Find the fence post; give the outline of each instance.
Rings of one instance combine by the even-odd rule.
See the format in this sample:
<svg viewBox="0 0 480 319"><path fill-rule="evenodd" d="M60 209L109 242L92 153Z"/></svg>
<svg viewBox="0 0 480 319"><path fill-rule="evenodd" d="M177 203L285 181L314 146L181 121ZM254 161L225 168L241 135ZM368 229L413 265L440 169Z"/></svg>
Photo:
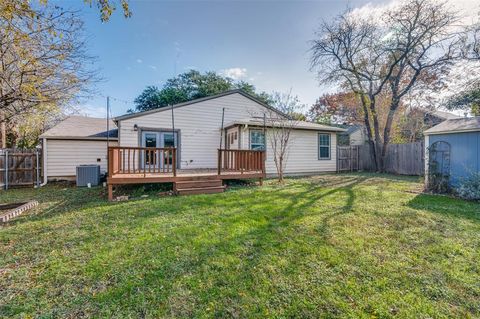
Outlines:
<svg viewBox="0 0 480 319"><path fill-rule="evenodd" d="M352 147L350 144L349 149L349 160L350 168L350 172L353 172L353 158Z"/></svg>
<svg viewBox="0 0 480 319"><path fill-rule="evenodd" d="M5 190L9 189L8 188L8 183L9 179L8 174L9 159L8 156L8 150L6 150L5 153L5 171L4 169L5 175Z"/></svg>
<svg viewBox="0 0 480 319"><path fill-rule="evenodd" d="M338 145L336 147L336 172L339 173L339 155L340 149ZM316 155L319 156L321 155Z"/></svg>
<svg viewBox="0 0 480 319"><path fill-rule="evenodd" d="M39 153L37 149L36 154L36 186L39 187L40 172L39 171L40 167L39 162Z"/></svg>

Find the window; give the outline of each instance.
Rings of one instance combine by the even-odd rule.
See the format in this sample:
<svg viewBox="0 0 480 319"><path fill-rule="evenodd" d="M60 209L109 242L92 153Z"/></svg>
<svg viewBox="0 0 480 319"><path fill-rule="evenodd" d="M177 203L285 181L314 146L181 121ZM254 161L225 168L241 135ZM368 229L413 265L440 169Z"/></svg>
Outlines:
<svg viewBox="0 0 480 319"><path fill-rule="evenodd" d="M253 150L265 150L265 140L263 131L259 130L251 130L250 133L250 149Z"/></svg>
<svg viewBox="0 0 480 319"><path fill-rule="evenodd" d="M330 134L319 134L318 137L318 159L330 159Z"/></svg>

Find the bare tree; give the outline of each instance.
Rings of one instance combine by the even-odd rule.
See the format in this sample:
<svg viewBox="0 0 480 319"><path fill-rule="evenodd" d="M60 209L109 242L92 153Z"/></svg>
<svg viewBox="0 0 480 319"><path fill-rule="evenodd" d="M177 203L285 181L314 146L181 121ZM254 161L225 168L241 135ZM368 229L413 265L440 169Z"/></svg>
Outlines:
<svg viewBox="0 0 480 319"><path fill-rule="evenodd" d="M466 59L473 60L480 60L480 13L479 13L477 22L472 25L466 27L465 32L462 38L463 44L463 55Z"/></svg>
<svg viewBox="0 0 480 319"><path fill-rule="evenodd" d="M95 71L92 67L94 59L85 52L86 47L83 31L83 23L76 12L66 11L56 6L44 5L34 9L20 1L10 0L5 0L0 3L0 111L2 122L7 122L14 117L30 113L44 105L53 105L59 107L65 105L81 95L90 93L88 85L98 79ZM2 137L6 135L4 131Z"/></svg>
<svg viewBox="0 0 480 319"><path fill-rule="evenodd" d="M288 116L288 117L279 116L279 114L273 110L265 114L265 123L268 128L266 135L266 139L271 148L274 161L278 177L278 181L282 183L284 179L284 173L286 164L288 159L291 142L291 136L292 130L296 127L299 122L297 115L301 113L303 106L300 102L298 96L292 94L291 90L287 93L274 92L271 96L272 103L275 108Z"/></svg>
<svg viewBox="0 0 480 319"><path fill-rule="evenodd" d="M385 42L385 52L387 53L388 61L393 60L395 65L387 79L391 96L390 110L387 119L384 131L384 138L381 158L385 158L390 138L392 124L394 116L402 100L416 85L420 83L422 75L447 73L454 60L460 59L460 34L451 30L459 19L456 13L448 9L446 3L427 0L411 0L396 9L387 12L385 18L387 26L391 26L389 30L390 36Z"/></svg>
<svg viewBox="0 0 480 319"><path fill-rule="evenodd" d="M409 0L395 8L384 12L380 18L381 23L371 23L375 19L355 16L348 10L330 23L324 22L317 33L317 39L312 42L312 69L317 70L323 82L333 82L345 85L352 91L360 96L368 138L378 170L384 171L386 154L390 139L393 119L404 96L420 83L421 78L426 74L447 72L452 61L459 57L459 35L451 30L458 18L456 13L449 10L446 4L430 0ZM390 94L390 103L383 134L380 129L376 100L379 94Z"/></svg>
<svg viewBox="0 0 480 319"><path fill-rule="evenodd" d="M378 78L379 68L383 67L383 55L378 46L377 40L380 36L378 27L367 19L353 17L351 10L347 10L330 23L324 21L316 33L317 39L313 40L311 50L312 54L311 63L312 70L318 70L319 81L326 83L339 83L347 87L360 98L364 124L366 128L368 142L371 146L372 156L377 167L379 167L378 149L377 148L381 141L379 123L376 108L376 100L386 83L385 77Z"/></svg>

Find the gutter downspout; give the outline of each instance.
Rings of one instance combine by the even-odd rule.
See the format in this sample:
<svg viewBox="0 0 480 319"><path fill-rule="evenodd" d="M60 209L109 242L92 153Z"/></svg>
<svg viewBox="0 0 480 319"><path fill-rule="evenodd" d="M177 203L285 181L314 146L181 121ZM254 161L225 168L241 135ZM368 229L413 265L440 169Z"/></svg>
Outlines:
<svg viewBox="0 0 480 319"><path fill-rule="evenodd" d="M48 139L44 138L42 140L42 151L43 169L43 183L40 184L39 187L45 186L46 185L48 181L47 166L47 140Z"/></svg>

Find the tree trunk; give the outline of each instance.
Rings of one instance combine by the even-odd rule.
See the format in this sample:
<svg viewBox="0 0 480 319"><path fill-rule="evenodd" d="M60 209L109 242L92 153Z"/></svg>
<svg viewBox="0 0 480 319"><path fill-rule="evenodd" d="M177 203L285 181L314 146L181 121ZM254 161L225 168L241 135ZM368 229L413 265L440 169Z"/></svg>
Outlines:
<svg viewBox="0 0 480 319"><path fill-rule="evenodd" d="M1 148L6 148L7 146L6 129L6 125L5 116L3 112L1 112L0 115L0 125L1 143Z"/></svg>
<svg viewBox="0 0 480 319"><path fill-rule="evenodd" d="M385 173L386 167L385 167L387 151L390 140L390 138L391 130L395 113L396 110L400 102L393 100L387 117L386 124L384 130L384 136L381 155L382 161L381 171Z"/></svg>
<svg viewBox="0 0 480 319"><path fill-rule="evenodd" d="M377 161L377 154L375 144L373 139L371 126L368 111L367 102L368 104L367 98L364 93L361 96L361 100L364 113L364 119L365 127L367 135L368 142L370 146L370 150L373 160L375 164L375 170L378 170Z"/></svg>
<svg viewBox="0 0 480 319"><path fill-rule="evenodd" d="M279 159L279 166L277 167L279 183L283 183L284 179L283 172L283 159L281 156Z"/></svg>
<svg viewBox="0 0 480 319"><path fill-rule="evenodd" d="M375 138L375 149L376 155L377 155L375 159L376 161L376 170L378 171L382 171L383 163L383 157L378 155L382 153L382 149L381 147L382 141L380 133L380 128L378 120L378 115L376 111L375 99L370 99L370 109L373 121L374 130Z"/></svg>

